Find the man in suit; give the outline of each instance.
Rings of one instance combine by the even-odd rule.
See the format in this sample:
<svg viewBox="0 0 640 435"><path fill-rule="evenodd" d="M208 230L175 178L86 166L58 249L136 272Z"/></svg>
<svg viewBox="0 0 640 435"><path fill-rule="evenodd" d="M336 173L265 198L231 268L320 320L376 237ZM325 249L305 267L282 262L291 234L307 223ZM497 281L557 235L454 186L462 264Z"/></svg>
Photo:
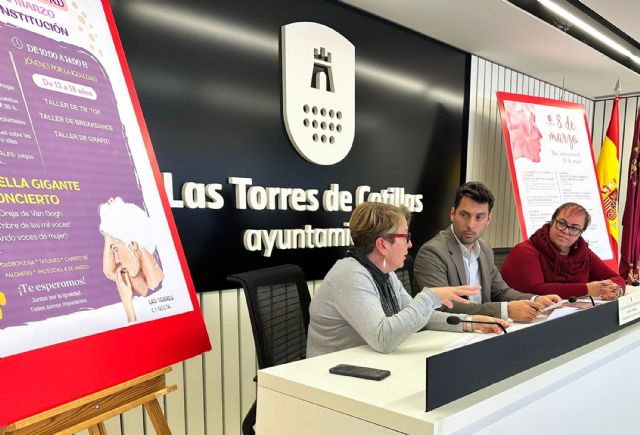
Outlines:
<svg viewBox="0 0 640 435"><path fill-rule="evenodd" d="M423 245L417 254L414 265L414 278L420 288L428 287L456 286L469 284L481 286L481 294L471 298L471 304L454 303L452 308L445 311L460 313L485 315L505 319L509 318L521 322L531 322L544 307L560 301L560 297L556 295L539 296L514 290L505 283L494 263L493 250L479 238L491 220L494 198L490 190L480 182L468 182L461 186L456 193L454 204L450 212L451 226L444 230Z"/></svg>

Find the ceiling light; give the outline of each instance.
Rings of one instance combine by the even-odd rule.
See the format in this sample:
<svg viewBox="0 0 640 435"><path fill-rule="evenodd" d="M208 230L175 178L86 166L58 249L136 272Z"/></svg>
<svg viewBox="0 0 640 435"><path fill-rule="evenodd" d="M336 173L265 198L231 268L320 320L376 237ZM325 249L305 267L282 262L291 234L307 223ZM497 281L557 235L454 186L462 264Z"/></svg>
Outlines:
<svg viewBox="0 0 640 435"><path fill-rule="evenodd" d="M634 72L640 75L640 43L584 4L578 0L504 0L506 1L582 42Z"/></svg>
<svg viewBox="0 0 640 435"><path fill-rule="evenodd" d="M640 64L638 57L634 55L631 51L596 29L591 25L554 2L550 0L538 0L538 2L557 15L567 20L612 49L623 55L628 57L636 63Z"/></svg>

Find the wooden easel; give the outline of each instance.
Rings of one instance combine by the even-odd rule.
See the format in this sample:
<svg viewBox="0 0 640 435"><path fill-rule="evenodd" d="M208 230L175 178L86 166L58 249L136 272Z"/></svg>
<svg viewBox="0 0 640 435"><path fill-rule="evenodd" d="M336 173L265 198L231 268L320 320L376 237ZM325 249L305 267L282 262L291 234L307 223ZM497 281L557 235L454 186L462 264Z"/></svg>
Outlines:
<svg viewBox="0 0 640 435"><path fill-rule="evenodd" d="M106 435L105 420L141 405L146 409L157 435L170 435L171 433L164 415L157 399L177 389L177 385L165 386L165 374L171 371L171 367L167 367L71 402L19 421L0 429L0 435L71 434L88 428L91 435Z"/></svg>

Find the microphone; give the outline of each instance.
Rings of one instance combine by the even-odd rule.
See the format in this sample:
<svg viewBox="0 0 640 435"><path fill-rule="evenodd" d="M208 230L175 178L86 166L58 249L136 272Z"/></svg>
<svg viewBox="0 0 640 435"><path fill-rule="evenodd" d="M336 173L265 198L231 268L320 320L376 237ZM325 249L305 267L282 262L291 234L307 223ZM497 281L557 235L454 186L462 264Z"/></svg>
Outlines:
<svg viewBox="0 0 640 435"><path fill-rule="evenodd" d="M507 331L504 326L497 322L478 321L468 320L463 320L456 316L449 316L446 320L448 324L452 325L456 325L462 323L481 324L496 325L500 327L506 335Z"/></svg>
<svg viewBox="0 0 640 435"><path fill-rule="evenodd" d="M578 299L578 297L574 296L572 296L568 298L568 300L571 304L572 303L576 302ZM592 304L592 306L596 307L594 306L596 305L592 296L587 294L586 296L589 298Z"/></svg>

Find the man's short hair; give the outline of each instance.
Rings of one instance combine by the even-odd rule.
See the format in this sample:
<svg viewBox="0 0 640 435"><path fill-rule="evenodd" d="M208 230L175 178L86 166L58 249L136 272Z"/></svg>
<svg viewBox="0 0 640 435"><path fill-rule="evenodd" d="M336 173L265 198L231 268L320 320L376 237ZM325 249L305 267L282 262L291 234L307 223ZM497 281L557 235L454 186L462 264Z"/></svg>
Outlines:
<svg viewBox="0 0 640 435"><path fill-rule="evenodd" d="M471 181L464 184L459 187L456 193L454 204L454 209L457 209L461 201L462 197L467 197L479 203L483 204L487 203L490 213L494 204L494 197L490 190L483 184L479 182L475 182Z"/></svg>

